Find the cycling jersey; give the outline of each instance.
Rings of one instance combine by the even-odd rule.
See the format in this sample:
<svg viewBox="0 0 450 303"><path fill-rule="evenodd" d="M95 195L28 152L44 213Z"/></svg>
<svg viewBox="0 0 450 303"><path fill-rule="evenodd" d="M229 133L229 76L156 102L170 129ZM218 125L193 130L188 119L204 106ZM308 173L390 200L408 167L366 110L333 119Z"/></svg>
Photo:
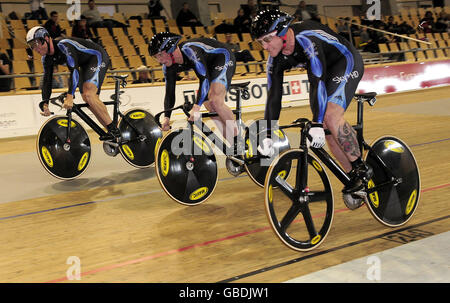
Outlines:
<svg viewBox="0 0 450 303"><path fill-rule="evenodd" d="M164 103L165 110L172 108L175 103L175 89L177 74L179 72L193 69L200 81L200 84L195 103L201 106L203 102L207 99L208 94L211 83L222 83L228 91L235 68L236 62L234 54L228 46L214 39L204 38L194 38L178 44L183 57L183 64L178 64L174 63L169 67L163 65L163 69L166 85L166 89ZM164 115L170 117L170 111Z"/></svg>
<svg viewBox="0 0 450 303"><path fill-rule="evenodd" d="M89 40L77 38L59 38L53 39L54 51L54 55L46 55L42 57L42 61L44 70L42 93L42 99L47 101L50 97L52 92L52 86L53 70L55 65L66 65L70 72L70 77L68 83L68 93L74 96L78 85L82 94L82 83L89 82L95 84L98 89L97 93L99 95L106 72L110 65L110 60L108 55L104 49L99 45Z"/></svg>
<svg viewBox="0 0 450 303"><path fill-rule="evenodd" d="M278 120L280 115L281 107L283 75L285 70L301 65L306 66L310 86L309 90L310 106L312 110L314 122L323 123L324 116L328 102L336 103L346 109L353 97L359 82L363 76L364 68L362 57L352 44L326 26L311 20L290 24L290 28L294 31L295 43L294 52L290 55L285 55L280 52L276 57L269 57L267 63L268 96L264 118L268 121Z"/></svg>

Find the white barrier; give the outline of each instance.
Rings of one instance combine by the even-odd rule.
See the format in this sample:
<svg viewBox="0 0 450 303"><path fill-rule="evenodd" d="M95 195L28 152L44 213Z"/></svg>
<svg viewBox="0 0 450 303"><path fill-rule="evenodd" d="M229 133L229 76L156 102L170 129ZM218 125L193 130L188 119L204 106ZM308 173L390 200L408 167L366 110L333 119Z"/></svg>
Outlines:
<svg viewBox="0 0 450 303"><path fill-rule="evenodd" d="M431 61L370 66L366 67L363 77L358 87L358 92L374 91L381 94L413 90L436 86L450 85L450 60L436 60ZM47 118L40 116L38 105L41 99L40 92L33 94L25 94L7 95L0 97L0 138L34 135L38 133L41 126ZM165 86L143 86L141 87L129 87L124 89L125 93L121 97L121 110L125 111L132 108L142 108L154 114L163 110L164 104ZM283 89L283 107L296 106L309 104L309 84L306 74L292 74L284 76ZM249 87L250 99L241 101L243 112L258 111L264 110L267 94L267 81L265 77L247 79L233 79L234 83L250 81ZM199 87L198 80L187 83L179 82L176 87L176 106L182 104L187 97L191 102L196 95ZM232 90L227 94L227 105L234 110L235 105L233 101L236 97L236 92ZM115 90L109 89L104 89L100 96L103 101L109 100ZM172 120L178 120L185 119L185 115L181 113L172 113ZM59 115L65 114L64 110L58 110L53 106L52 111ZM77 92L75 102L82 102L81 97ZM88 109L86 112L95 120L95 119ZM112 112L112 106L108 109Z"/></svg>
<svg viewBox="0 0 450 303"><path fill-rule="evenodd" d="M43 117L39 114L40 110L38 105L41 100L41 95L39 90L37 94L8 95L0 97L0 138L36 135L42 125L48 118ZM126 87L121 97L121 102L120 109L124 112L132 108L141 108L150 112L155 115L164 109L164 104L165 86L144 86L142 87ZM283 87L283 106L295 106L308 104L308 92L307 77L304 73L299 75L285 76ZM258 111L263 110L267 96L267 83L266 78L255 78L253 79L247 79L233 80L233 83L238 83L250 81L249 88L250 96L250 100L242 100L242 106L243 112ZM179 82L176 87L176 106L182 104L187 97L191 102L196 95L199 87L198 82L183 83ZM230 90L227 96L227 105L234 110L235 107L236 91ZM105 101L110 100L110 96L115 93L113 89L103 89L100 95L101 100ZM185 114L178 112L172 114L172 120L185 119ZM64 115L65 111L51 105L50 109L57 115ZM76 103L82 103L81 95L77 92L75 98ZM97 121L90 111L86 109L86 113L93 119ZM64 90L59 89L58 93L54 92L51 96L55 96ZM112 106L108 106L108 109L112 115ZM82 121L74 115L74 120Z"/></svg>

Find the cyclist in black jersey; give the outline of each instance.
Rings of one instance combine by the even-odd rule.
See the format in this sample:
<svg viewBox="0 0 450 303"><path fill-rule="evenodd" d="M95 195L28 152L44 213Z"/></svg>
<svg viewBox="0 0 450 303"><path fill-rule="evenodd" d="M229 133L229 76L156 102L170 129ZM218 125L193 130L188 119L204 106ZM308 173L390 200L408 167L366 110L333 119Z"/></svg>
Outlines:
<svg viewBox="0 0 450 303"><path fill-rule="evenodd" d="M277 121L280 115L281 107L283 75L285 70L298 66L302 66L306 68L310 86L309 92L310 98L310 105L313 115L313 124L309 133L312 138L311 145L316 148L322 147L326 140L330 149L346 171L350 173L354 185L344 188L344 193L356 192L362 188L361 176L370 177L373 170L362 161L355 131L344 118L344 113L353 98L358 84L364 74L364 65L361 56L352 44L326 26L311 20L291 24L293 17L283 12L276 10L266 10L258 13L252 23L252 35L270 55L267 62L268 97L265 112L265 117L270 128L271 121ZM266 154L272 151L270 137L263 142L259 152ZM325 138L324 128L330 129L332 135Z"/></svg>
<svg viewBox="0 0 450 303"><path fill-rule="evenodd" d="M233 114L231 110L225 103L225 97L235 70L236 60L232 50L226 45L214 39L202 38L197 38L180 42L182 37L176 34L168 32L162 32L153 36L149 44L149 52L151 56L154 56L163 67L166 89L165 93L164 106L165 111L175 106L175 90L177 74L179 72L193 69L200 81L200 84L196 100L190 114L189 121L198 120L200 107L204 104L207 110L211 112L217 112L219 116L213 119L216 124L220 129L224 137L232 144L236 143L237 129L236 122ZM169 129L170 118L171 112L165 114L162 128L164 131Z"/></svg>
<svg viewBox="0 0 450 303"><path fill-rule="evenodd" d="M41 114L45 116L49 116L48 101L52 92L52 81L54 65L66 65L70 72L70 77L68 83L68 93L63 105L64 108L68 109L72 108L76 89L79 87L80 92L84 101L89 104L89 107L100 123L107 128L108 132L105 136L100 137L100 140L111 140L116 139L120 136L120 132L113 123L104 103L100 101L99 96L102 84L110 64L109 56L103 48L97 44L89 40L77 38L62 38L52 39L45 28L38 26L31 28L27 35L27 42L31 49L42 55L42 61L44 69L42 95L43 103L41 109Z"/></svg>

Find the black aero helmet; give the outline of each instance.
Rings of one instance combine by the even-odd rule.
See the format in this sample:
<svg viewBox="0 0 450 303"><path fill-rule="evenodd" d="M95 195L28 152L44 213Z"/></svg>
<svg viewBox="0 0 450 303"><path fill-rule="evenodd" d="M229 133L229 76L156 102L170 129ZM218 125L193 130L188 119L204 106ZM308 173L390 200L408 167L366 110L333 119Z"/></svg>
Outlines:
<svg viewBox="0 0 450 303"><path fill-rule="evenodd" d="M182 36L169 32L161 32L156 34L155 34L150 41L148 49L151 56L153 56L163 51L165 51L168 53L172 53L175 49L179 41L181 40Z"/></svg>
<svg viewBox="0 0 450 303"><path fill-rule="evenodd" d="M251 28L251 33L254 39L260 38L262 36L272 32L276 31L277 36L284 36L288 29L289 24L291 23L294 18L288 14L278 10L273 9L261 11L257 14L252 21Z"/></svg>

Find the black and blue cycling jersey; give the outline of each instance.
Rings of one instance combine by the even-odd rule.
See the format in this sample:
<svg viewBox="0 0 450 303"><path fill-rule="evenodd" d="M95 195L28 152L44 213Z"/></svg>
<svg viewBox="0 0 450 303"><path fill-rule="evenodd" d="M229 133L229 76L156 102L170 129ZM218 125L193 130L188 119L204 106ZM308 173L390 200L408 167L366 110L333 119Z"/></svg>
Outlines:
<svg viewBox="0 0 450 303"><path fill-rule="evenodd" d="M200 82L200 84L195 103L201 106L207 99L211 83L222 83L228 91L235 70L236 60L232 50L226 45L214 39L204 38L195 38L179 43L178 46L181 51L183 58L183 64L173 64L169 67L163 66L166 85L166 90L164 102L164 106L165 110L174 107L175 101L175 89L177 73L193 69ZM164 115L170 118L170 111Z"/></svg>
<svg viewBox="0 0 450 303"><path fill-rule="evenodd" d="M309 83L309 96L314 122L322 123L323 121L328 102L335 103L346 109L352 100L358 84L364 74L364 64L361 56L354 46L343 37L334 32L326 26L311 20L290 24L295 36L295 45L294 52L288 56L281 53L274 58L269 56L267 64L268 90L268 96L265 113L265 119L271 121L279 119L281 109L282 87L284 71L300 65L306 67Z"/></svg>
<svg viewBox="0 0 450 303"><path fill-rule="evenodd" d="M43 100L48 100L52 92L52 86L53 70L55 65L66 65L70 72L70 77L68 83L68 93L74 96L77 86L82 94L82 84L86 82L92 82L98 89L97 94L100 93L101 87L107 71L110 66L110 58L104 49L99 45L89 40L77 38L59 38L53 40L54 50L54 54L43 56L42 61L44 69L44 74L42 92L42 96Z"/></svg>

